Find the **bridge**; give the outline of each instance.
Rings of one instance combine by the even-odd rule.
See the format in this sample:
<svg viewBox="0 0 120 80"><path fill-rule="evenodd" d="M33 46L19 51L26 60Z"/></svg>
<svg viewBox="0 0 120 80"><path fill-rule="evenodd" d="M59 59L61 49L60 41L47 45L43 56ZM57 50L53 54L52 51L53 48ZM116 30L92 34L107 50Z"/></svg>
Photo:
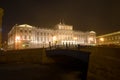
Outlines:
<svg viewBox="0 0 120 80"><path fill-rule="evenodd" d="M60 48L48 49L42 48L44 49L40 48L42 49L37 48L39 49L33 49L17 50L13 50L4 52L1 54L0 55L0 62L7 63L22 63L20 62L24 63L28 62L29 63L39 63L37 64L43 63L43 59L46 59L47 57L48 66L52 64L52 66L53 64L55 68L56 66L59 70L63 70L66 73L72 72L79 73L76 75L78 75L77 77L81 80L86 80L87 78L88 67L89 61L90 52L86 52L78 50L79 49L74 49L74 50L70 48ZM53 62L54 63L49 63L50 61L51 59Z"/></svg>
<svg viewBox="0 0 120 80"><path fill-rule="evenodd" d="M75 71L79 72L79 73L78 77L82 80L87 80L87 74L88 70L89 58L90 52L86 52L78 50L64 49L55 49L51 50L46 50L46 55L54 60L56 65L57 65L63 69L67 72L68 71Z"/></svg>

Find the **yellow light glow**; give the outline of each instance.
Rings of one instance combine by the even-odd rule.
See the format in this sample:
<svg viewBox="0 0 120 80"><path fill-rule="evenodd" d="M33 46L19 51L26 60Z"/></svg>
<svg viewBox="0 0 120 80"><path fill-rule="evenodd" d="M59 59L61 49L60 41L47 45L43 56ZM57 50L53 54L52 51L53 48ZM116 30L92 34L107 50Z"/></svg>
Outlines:
<svg viewBox="0 0 120 80"><path fill-rule="evenodd" d="M16 36L15 41L16 42L22 42L20 40L20 36Z"/></svg>
<svg viewBox="0 0 120 80"><path fill-rule="evenodd" d="M77 40L77 37L74 37L74 40Z"/></svg>
<svg viewBox="0 0 120 80"><path fill-rule="evenodd" d="M56 36L53 36L53 41L56 41L57 40Z"/></svg>
<svg viewBox="0 0 120 80"><path fill-rule="evenodd" d="M103 43L104 39L105 38L100 38L100 42L101 40Z"/></svg>
<svg viewBox="0 0 120 80"><path fill-rule="evenodd" d="M92 37L89 38L90 41L94 41Z"/></svg>
<svg viewBox="0 0 120 80"><path fill-rule="evenodd" d="M24 47L25 47L25 44L21 45Z"/></svg>
<svg viewBox="0 0 120 80"><path fill-rule="evenodd" d="M17 41L20 40L20 36L16 36L16 38L15 38Z"/></svg>

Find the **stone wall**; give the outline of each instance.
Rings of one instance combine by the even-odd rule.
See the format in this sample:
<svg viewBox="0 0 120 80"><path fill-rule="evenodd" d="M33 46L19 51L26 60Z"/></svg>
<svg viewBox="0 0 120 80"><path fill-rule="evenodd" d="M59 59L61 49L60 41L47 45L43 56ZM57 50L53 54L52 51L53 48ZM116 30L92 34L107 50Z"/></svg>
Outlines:
<svg viewBox="0 0 120 80"><path fill-rule="evenodd" d="M42 49L33 49L19 50L13 50L0 53L0 63L42 63L45 58L46 58L45 54L45 50L41 48Z"/></svg>

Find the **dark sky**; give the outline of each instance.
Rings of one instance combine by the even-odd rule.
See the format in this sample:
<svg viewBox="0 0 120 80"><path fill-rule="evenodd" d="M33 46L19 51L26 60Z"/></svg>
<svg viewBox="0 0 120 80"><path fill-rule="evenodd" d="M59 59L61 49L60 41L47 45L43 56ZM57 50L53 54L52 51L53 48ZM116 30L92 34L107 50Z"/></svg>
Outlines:
<svg viewBox="0 0 120 80"><path fill-rule="evenodd" d="M0 0L0 7L4 9L3 24L3 30L4 40L7 39L7 34L13 26L13 25L18 24L23 24L25 23L30 25L44 27L48 27L52 28L52 27L60 22L60 20L64 21L65 24L68 24L73 25L75 30L87 31L92 30L96 31L97 35L99 35L116 31L120 31L120 1L118 0Z"/></svg>

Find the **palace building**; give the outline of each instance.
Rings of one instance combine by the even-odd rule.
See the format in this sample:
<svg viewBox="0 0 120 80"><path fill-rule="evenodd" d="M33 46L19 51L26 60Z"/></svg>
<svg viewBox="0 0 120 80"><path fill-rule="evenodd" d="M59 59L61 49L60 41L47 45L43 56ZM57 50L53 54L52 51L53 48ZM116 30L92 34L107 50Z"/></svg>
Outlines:
<svg viewBox="0 0 120 80"><path fill-rule="evenodd" d="M120 31L116 31L118 32L114 32L112 33L106 34L99 36L96 37L97 43L97 45L120 45Z"/></svg>
<svg viewBox="0 0 120 80"><path fill-rule="evenodd" d="M62 23L58 24L52 29L48 29L40 28L33 26L27 25L29 24L17 25L13 26L13 27L9 33L8 34L8 48L11 49L20 49L31 48L35 48L48 47L58 45L62 46L67 45L72 46L80 44L81 45L95 45L96 43L96 33L93 31L85 32L79 31L75 31L74 32L73 27L72 25L60 24Z"/></svg>

